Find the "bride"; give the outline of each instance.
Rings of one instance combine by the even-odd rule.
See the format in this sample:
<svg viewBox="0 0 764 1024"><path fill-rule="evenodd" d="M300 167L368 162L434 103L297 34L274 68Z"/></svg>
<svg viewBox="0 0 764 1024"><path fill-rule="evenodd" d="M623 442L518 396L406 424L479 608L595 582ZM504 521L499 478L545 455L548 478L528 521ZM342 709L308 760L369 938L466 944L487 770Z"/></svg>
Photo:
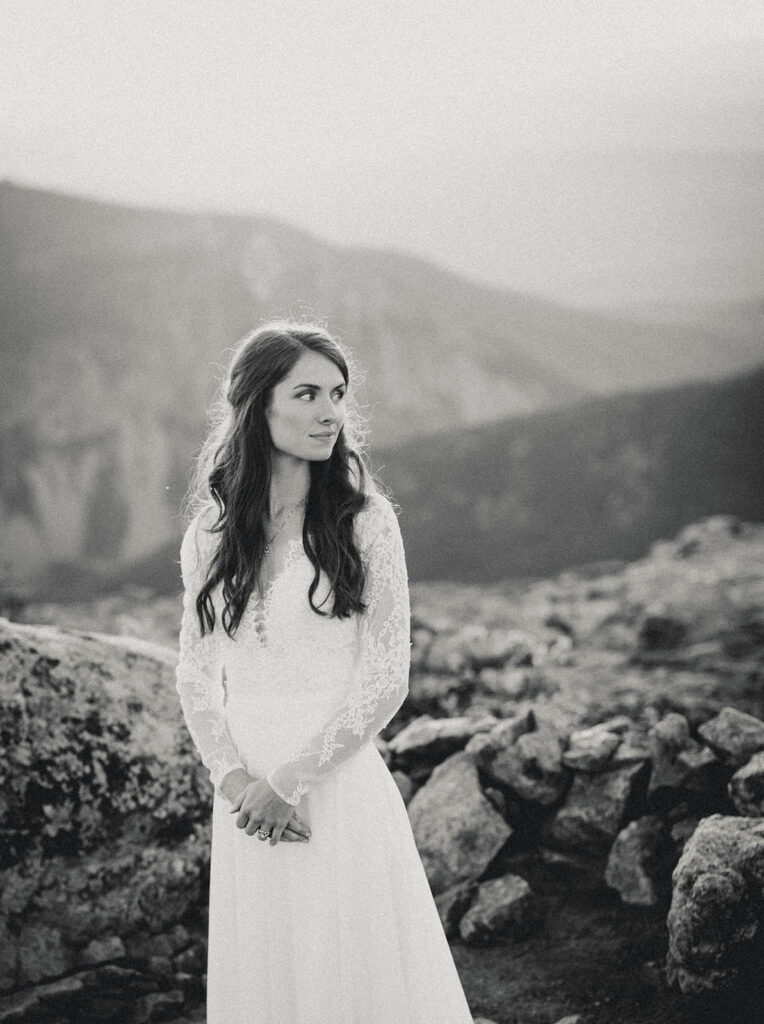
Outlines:
<svg viewBox="0 0 764 1024"><path fill-rule="evenodd" d="M337 340L316 325L274 321L249 334L236 348L216 410L217 415L198 462L191 519L181 546L184 604L176 684L187 726L214 785L210 877L207 1024L471 1024L472 1019L424 872L400 793L373 740L402 704L407 694L410 652L407 571L397 518L389 500L377 491L357 444L347 358Z"/></svg>

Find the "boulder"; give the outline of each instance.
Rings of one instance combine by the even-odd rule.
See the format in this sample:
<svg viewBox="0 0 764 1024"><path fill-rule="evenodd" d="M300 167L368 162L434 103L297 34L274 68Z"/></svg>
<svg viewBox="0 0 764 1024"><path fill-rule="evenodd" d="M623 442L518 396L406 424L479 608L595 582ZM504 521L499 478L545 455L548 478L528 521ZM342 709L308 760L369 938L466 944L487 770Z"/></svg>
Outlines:
<svg viewBox="0 0 764 1024"><path fill-rule="evenodd" d="M689 724L684 716L675 712L671 712L649 730L652 758L652 773L649 786L651 793L661 789L698 788L704 769L710 769L719 763L714 754L691 737Z"/></svg>
<svg viewBox="0 0 764 1024"><path fill-rule="evenodd" d="M531 710L514 718L503 721L490 732L486 740L473 741L466 750L493 781L509 787L523 799L546 806L556 802L568 786L570 773L561 760L565 742L559 731L545 721L539 722Z"/></svg>
<svg viewBox="0 0 764 1024"><path fill-rule="evenodd" d="M761 981L761 966L764 961L764 820L715 815L702 819L687 843L673 874L673 895L667 921L669 934L667 977L687 994L711 991L730 992L738 988L756 987Z"/></svg>
<svg viewBox="0 0 764 1024"><path fill-rule="evenodd" d="M414 761L437 762L465 747L470 738L477 733L490 731L496 724L497 720L491 716L478 719L467 717L459 717L435 719L428 715L422 715L412 721L389 742L388 746L398 762L405 765Z"/></svg>
<svg viewBox="0 0 764 1024"><path fill-rule="evenodd" d="M753 756L750 761L736 772L730 780L728 791L738 813L745 816L754 817L764 817L764 751Z"/></svg>
<svg viewBox="0 0 764 1024"><path fill-rule="evenodd" d="M524 938L534 929L541 917L537 900L527 881L514 873L481 883L469 909L463 917L459 926L460 935L465 942L472 945L487 945L499 939L509 938L515 940Z"/></svg>
<svg viewBox="0 0 764 1024"><path fill-rule="evenodd" d="M481 790L476 766L465 752L458 752L435 768L426 784L415 794L408 807L409 817L417 847L434 895L439 894L460 882L480 875L512 834L512 829L494 809Z"/></svg>
<svg viewBox="0 0 764 1024"><path fill-rule="evenodd" d="M625 813L643 769L641 764L637 763L597 774L587 773L577 773L564 804L560 807L551 821L543 830L553 844L561 847L597 855L606 853L621 828Z"/></svg>
<svg viewBox="0 0 764 1024"><path fill-rule="evenodd" d="M0 774L0 796L4 831L0 865L0 935L14 935L15 957L0 957L4 987L43 983L92 959L122 958L127 936L141 929L160 934L203 904L202 887L209 856L209 825L212 791L186 730L174 686L175 652L145 642L55 628L20 625L0 620L0 720L5 748Z"/></svg>
<svg viewBox="0 0 764 1024"><path fill-rule="evenodd" d="M670 857L673 851L663 820L655 816L647 815L630 822L619 833L610 850L604 876L607 885L618 891L623 902L628 904L648 906L656 904L666 888L672 865Z"/></svg>
<svg viewBox="0 0 764 1024"><path fill-rule="evenodd" d="M727 763L740 768L748 762L753 755L764 750L764 722L753 716L732 707L724 707L717 716L700 726L698 732L705 743Z"/></svg>

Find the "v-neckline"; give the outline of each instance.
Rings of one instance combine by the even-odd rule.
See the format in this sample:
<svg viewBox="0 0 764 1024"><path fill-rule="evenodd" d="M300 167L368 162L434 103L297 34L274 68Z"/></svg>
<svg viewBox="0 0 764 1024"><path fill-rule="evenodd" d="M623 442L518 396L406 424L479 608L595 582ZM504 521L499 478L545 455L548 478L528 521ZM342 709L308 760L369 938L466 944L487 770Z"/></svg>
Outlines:
<svg viewBox="0 0 764 1024"><path fill-rule="evenodd" d="M302 549L302 537L294 537L288 543L285 557L281 567L274 575L261 596L254 589L252 594L253 604L251 609L255 632L259 637L263 637L268 607L271 601L275 585L282 579L291 568L298 554Z"/></svg>

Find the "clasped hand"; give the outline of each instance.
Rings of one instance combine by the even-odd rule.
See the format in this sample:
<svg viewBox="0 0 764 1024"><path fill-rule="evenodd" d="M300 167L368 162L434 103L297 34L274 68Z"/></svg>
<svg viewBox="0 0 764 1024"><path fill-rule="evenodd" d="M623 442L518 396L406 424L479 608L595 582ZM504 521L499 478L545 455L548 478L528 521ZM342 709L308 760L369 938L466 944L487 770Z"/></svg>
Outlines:
<svg viewBox="0 0 764 1024"><path fill-rule="evenodd" d="M245 830L247 835L253 835L259 829L270 834L270 845L275 846L280 840L289 841L307 841L311 834L310 829L297 814L294 806L283 800L264 778L249 782L232 802L232 813L237 813L236 826Z"/></svg>

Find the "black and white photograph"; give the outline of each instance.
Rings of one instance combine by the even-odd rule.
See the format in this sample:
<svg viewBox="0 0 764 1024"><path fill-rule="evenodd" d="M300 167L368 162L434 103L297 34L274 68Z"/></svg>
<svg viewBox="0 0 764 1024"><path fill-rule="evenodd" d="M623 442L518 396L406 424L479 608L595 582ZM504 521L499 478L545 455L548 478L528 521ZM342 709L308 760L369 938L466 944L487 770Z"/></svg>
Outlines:
<svg viewBox="0 0 764 1024"><path fill-rule="evenodd" d="M0 1024L764 1024L764 6L754 0L417 0L0 0Z"/></svg>

